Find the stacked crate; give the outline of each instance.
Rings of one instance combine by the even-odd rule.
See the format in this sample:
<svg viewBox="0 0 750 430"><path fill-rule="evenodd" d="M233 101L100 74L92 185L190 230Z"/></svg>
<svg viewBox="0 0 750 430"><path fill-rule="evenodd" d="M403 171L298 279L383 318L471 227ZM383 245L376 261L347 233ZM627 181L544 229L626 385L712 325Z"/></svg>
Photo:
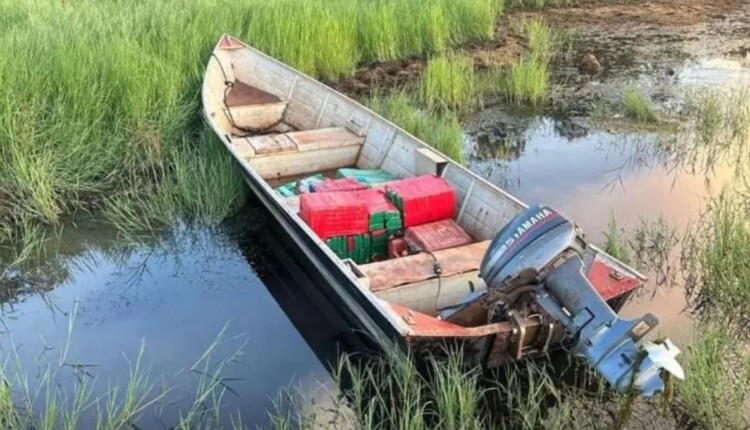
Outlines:
<svg viewBox="0 0 750 430"><path fill-rule="evenodd" d="M388 238L402 229L399 210L390 202L383 191L366 189L366 190L316 193L304 194L300 199L300 216L328 245L340 258L350 258L358 263L366 263L376 259L384 259L387 255Z"/></svg>
<svg viewBox="0 0 750 430"><path fill-rule="evenodd" d="M454 217L456 208L456 197L455 192L451 185L443 179L434 175L425 175L402 180L389 184L386 188L389 197L401 213L401 218L404 228L425 224Z"/></svg>

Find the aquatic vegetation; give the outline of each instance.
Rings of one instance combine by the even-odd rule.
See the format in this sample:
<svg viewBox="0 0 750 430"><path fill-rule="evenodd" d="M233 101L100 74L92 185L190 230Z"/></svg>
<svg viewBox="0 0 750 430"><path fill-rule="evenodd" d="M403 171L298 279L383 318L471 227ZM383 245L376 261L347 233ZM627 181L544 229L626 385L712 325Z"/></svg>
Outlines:
<svg viewBox="0 0 750 430"><path fill-rule="evenodd" d="M528 42L529 57L538 62L543 63L549 63L555 54L556 49L560 46L559 42L560 36L557 31L546 25L542 19L532 19L526 25L526 30Z"/></svg>
<svg viewBox="0 0 750 430"><path fill-rule="evenodd" d="M625 115L635 121L648 123L657 121L657 117L650 99L639 91L637 88L631 86L626 89L624 93L622 102Z"/></svg>
<svg viewBox="0 0 750 430"><path fill-rule="evenodd" d="M711 430L728 429L746 429L750 424L750 418L746 413L747 401L750 395L750 356L747 351L727 329L718 325L711 325L700 328L696 337L686 354L685 369L689 377L676 386L681 411L702 428Z"/></svg>
<svg viewBox="0 0 750 430"><path fill-rule="evenodd" d="M271 429L304 428L315 428L316 417L325 414L328 428L397 429L423 429L472 430L490 428L512 428L521 430L587 428L592 425L606 427L626 397L607 393L603 383L589 372L572 364L566 369L575 375L576 385L561 384L559 372L548 360L514 362L504 368L485 373L466 363L458 353L427 359L425 368L418 368L413 358L400 353L393 353L386 356L371 359L344 354L335 370L334 377L342 391L333 405L326 405L325 409L304 407L304 399L287 395L271 412ZM597 410L605 411L598 416Z"/></svg>
<svg viewBox="0 0 750 430"><path fill-rule="evenodd" d="M745 163L750 155L748 151L750 147L750 96L749 90L744 89L725 93L715 90L706 90L690 95L682 113L682 118L686 124L686 132L689 142L686 151L692 155L691 159L700 161L704 168L709 169L722 159L741 163Z"/></svg>
<svg viewBox="0 0 750 430"><path fill-rule="evenodd" d="M675 284L677 275L677 264L673 264L676 251L681 242L682 237L674 226L669 224L663 216L650 220L641 219L628 242L629 247L633 254L632 262L639 269L654 276L654 283L659 286L671 286Z"/></svg>
<svg viewBox="0 0 750 430"><path fill-rule="evenodd" d="M614 214L612 211L608 224L608 228L604 235L605 240L604 247L605 252L606 252L615 258L627 264L630 263L631 259L630 250L625 239L623 237L624 232L618 228Z"/></svg>
<svg viewBox="0 0 750 430"><path fill-rule="evenodd" d="M503 74L501 88L507 99L513 104L539 106L546 98L550 85L550 74L549 67L556 44L556 38L552 30L540 20L532 20L526 24L526 30L528 42L528 48L524 57L518 62L510 66L509 70Z"/></svg>
<svg viewBox="0 0 750 430"><path fill-rule="evenodd" d="M376 95L368 103L371 109L379 113L412 134L459 163L464 163L461 127L457 115L450 111L436 113L420 109L416 101L403 91L387 96Z"/></svg>
<svg viewBox="0 0 750 430"><path fill-rule="evenodd" d="M422 103L430 110L450 108L457 109L467 109L475 106L479 103L478 84L478 77L474 70L473 62L470 58L461 56L457 54L444 54L429 60L421 80L419 92Z"/></svg>
<svg viewBox="0 0 750 430"><path fill-rule="evenodd" d="M189 220L204 224L217 223L234 212L246 202L248 192L236 165L231 157L212 133L205 131L198 145L193 147L190 142L184 142L188 149L176 150L170 157L173 163L167 167L159 167L155 174L159 180L146 182L135 176L132 180L132 188L126 189L104 199L103 208L105 217L123 232L132 233L140 231L153 232L169 226L187 215Z"/></svg>
<svg viewBox="0 0 750 430"><path fill-rule="evenodd" d="M549 86L549 72L547 63L539 62L532 59L526 59L512 66L506 77L505 91L508 98L511 103L520 104L529 104L533 106L537 106L545 99Z"/></svg>
<svg viewBox="0 0 750 430"><path fill-rule="evenodd" d="M688 297L692 305L704 319L708 318L745 325L750 319L750 267L747 263L750 259L750 222L747 217L747 198L727 190L711 200L699 223L686 238L682 257Z"/></svg>
<svg viewBox="0 0 750 430"><path fill-rule="evenodd" d="M102 430L117 430L136 427L147 414L160 414L165 403L175 401L171 396L176 387L166 386L162 380L154 374L146 359L146 345L142 342L139 349L128 363L127 381L109 381L104 388L98 385L105 383L86 374L85 367L77 377L66 373L72 368L75 372L75 366L65 362L70 345L71 339L61 346L59 359L28 373L21 364L14 344L9 356L0 366L0 417L4 428L15 429L76 429L86 425ZM213 342L187 371L195 377L195 387L190 397L180 400L185 406L180 410L172 428L185 430L197 428L212 429L224 428L231 422L233 428L244 428L239 420L231 418L222 409L224 395L231 391L224 376L227 366L238 359L240 351L236 351L223 358L216 358L215 349L225 340L223 329ZM62 382L71 377L78 382L69 384ZM73 314L69 323L69 330L73 331Z"/></svg>

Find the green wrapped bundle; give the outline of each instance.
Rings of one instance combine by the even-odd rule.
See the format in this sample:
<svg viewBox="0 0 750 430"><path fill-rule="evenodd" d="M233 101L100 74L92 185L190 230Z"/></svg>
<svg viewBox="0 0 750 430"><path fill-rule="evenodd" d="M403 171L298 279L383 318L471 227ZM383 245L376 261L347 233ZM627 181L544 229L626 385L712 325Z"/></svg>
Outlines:
<svg viewBox="0 0 750 430"><path fill-rule="evenodd" d="M340 236L329 238L326 242L329 247L333 250L336 255L343 259L350 259L359 264L364 264L369 263L372 259L372 239L369 233L349 236Z"/></svg>
<svg viewBox="0 0 750 430"><path fill-rule="evenodd" d="M370 186L395 180L396 178L386 171L377 169L373 170L367 170L352 168L342 168L337 171L336 178L352 178L363 184Z"/></svg>

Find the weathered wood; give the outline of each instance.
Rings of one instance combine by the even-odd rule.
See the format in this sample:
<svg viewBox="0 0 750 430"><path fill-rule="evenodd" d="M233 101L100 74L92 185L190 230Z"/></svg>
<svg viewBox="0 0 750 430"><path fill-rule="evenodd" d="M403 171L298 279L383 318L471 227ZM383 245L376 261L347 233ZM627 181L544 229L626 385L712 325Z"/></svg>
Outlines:
<svg viewBox="0 0 750 430"><path fill-rule="evenodd" d="M321 149L336 148L350 146L361 146L365 141L364 137L360 137L343 127L334 127L321 129L293 132L287 134L292 141L296 143L300 151L316 151Z"/></svg>
<svg viewBox="0 0 750 430"><path fill-rule="evenodd" d="M287 134L274 134L270 135L264 135L245 138L253 148L256 155L272 154L282 152L293 151L297 151L297 144L289 138Z"/></svg>
<svg viewBox="0 0 750 430"><path fill-rule="evenodd" d="M454 305L467 295L474 291L486 289L486 286L479 276L479 272L475 270L447 277L433 278L419 282L381 290L376 292L376 296L384 300L406 306L411 309L431 315L435 315L438 309Z"/></svg>
<svg viewBox="0 0 750 430"><path fill-rule="evenodd" d="M231 119L236 126L240 128L246 128L254 130L263 130L273 126L282 120L286 106L286 102L277 102L279 103L247 105L230 107Z"/></svg>
<svg viewBox="0 0 750 430"><path fill-rule="evenodd" d="M236 80L231 86L231 87L227 94L225 102L228 107L232 107L254 105L274 104L282 101L280 98L272 94L238 80Z"/></svg>
<svg viewBox="0 0 750 430"><path fill-rule="evenodd" d="M442 277L448 277L467 272L478 270L483 256L491 241L485 241L463 246L434 252L435 259L430 254L420 253L408 256L359 266L370 279L370 286L373 293L406 284L418 282L437 277L434 271L435 262L436 258L442 269Z"/></svg>
<svg viewBox="0 0 750 430"><path fill-rule="evenodd" d="M268 154L260 157L256 156L247 160L248 165L252 167L262 178L269 180L304 174L310 174L355 165L360 150L360 146L348 146L348 147L324 149L306 152L296 151Z"/></svg>

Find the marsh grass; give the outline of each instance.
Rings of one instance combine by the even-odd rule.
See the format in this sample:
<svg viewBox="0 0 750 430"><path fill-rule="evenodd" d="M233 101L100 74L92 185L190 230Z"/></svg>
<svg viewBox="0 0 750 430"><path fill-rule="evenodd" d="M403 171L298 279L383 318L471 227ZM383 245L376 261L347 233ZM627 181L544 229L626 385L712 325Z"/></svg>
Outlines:
<svg viewBox="0 0 750 430"><path fill-rule="evenodd" d="M244 185L241 174L233 160L214 136L206 131L197 146L192 146L189 141L184 143L187 149L177 150L170 157L172 161L171 165L155 167L153 175L154 179L148 181L135 175L131 180L131 187L104 199L103 204L103 215L117 228L127 234L142 232L151 234L161 230L186 217L189 221L200 224L215 224L233 213L246 202L248 192Z"/></svg>
<svg viewBox="0 0 750 430"><path fill-rule="evenodd" d="M650 123L657 121L657 117L651 100L636 88L631 86L624 91L622 103L625 116L637 122Z"/></svg>
<svg viewBox="0 0 750 430"><path fill-rule="evenodd" d="M528 45L526 54L520 61L510 66L509 70L503 74L501 84L502 91L509 102L515 104L536 107L540 106L546 98L550 87L550 75L549 66L557 46L557 37L554 31L540 19L533 19L525 24L525 28Z"/></svg>
<svg viewBox="0 0 750 430"><path fill-rule="evenodd" d="M627 264L631 263L631 251L624 236L625 233L622 229L618 228L614 212L611 211L607 230L604 234L605 243L604 244L604 250L613 257Z"/></svg>
<svg viewBox="0 0 750 430"><path fill-rule="evenodd" d="M142 224L148 228L179 213L203 219L218 219L222 208L237 208L218 187L231 184L228 193L235 196L236 171L214 157L204 164L195 158L211 153L201 135L198 92L207 56L221 34L227 31L268 53L316 77L333 78L349 74L362 62L435 54L452 45L493 36L495 19L502 13L503 0L437 0L425 3L412 0L337 0L322 2L311 0L251 0L240 3L221 0L215 3L185 1L104 3L88 0L75 3L0 0L0 80L3 84L0 103L0 225L11 225L30 218L38 223L57 224L67 213L104 207L118 223L129 228ZM199 169L195 179L171 175L190 174L180 166ZM145 220L124 220L143 213ZM174 200L154 204L161 197Z"/></svg>
<svg viewBox="0 0 750 430"><path fill-rule="evenodd" d="M721 162L735 162L741 167L750 157L750 90L745 89L739 89L726 93L715 90L705 90L689 95L681 116L686 125L686 136L687 144L672 145L683 150L683 158L705 170L710 170L717 164Z"/></svg>
<svg viewBox="0 0 750 430"><path fill-rule="evenodd" d="M735 192L725 190L709 201L706 211L702 214L699 222L687 235L683 249L682 264L685 275L687 295L692 306L702 318L738 324L744 328L750 321L750 267L747 263L750 259L750 222L747 217L747 201L745 197Z"/></svg>
<svg viewBox="0 0 750 430"><path fill-rule="evenodd" d="M677 385L677 392L681 411L702 428L710 430L729 429L747 429L750 425L750 416L748 416L748 399L750 395L750 357L747 350L726 328L716 324L701 327L689 349L684 365L689 378Z"/></svg>
<svg viewBox="0 0 750 430"><path fill-rule="evenodd" d="M386 96L376 95L367 102L371 108L423 141L462 165L464 161L461 127L457 115L449 110L438 112L420 109L416 99L403 91Z"/></svg>
<svg viewBox="0 0 750 430"><path fill-rule="evenodd" d="M128 376L126 381L99 381L83 366L68 363L73 321L75 308L69 323L69 341L59 349L59 355L40 367L36 372L27 372L20 359L15 344L0 366L0 418L3 428L22 429L61 429L72 430L85 427L100 430L117 430L141 427L144 417L153 413L158 417L165 404L176 401L173 395L177 388L166 385L160 377L156 377L146 359L146 345L143 341L135 356L128 361ZM232 390L224 374L227 366L238 360L242 347L224 357L217 357L217 350L226 340L224 327L215 340L186 371L195 376L195 390L180 401L186 405L177 412L172 428L181 430L196 429L242 428L241 420L229 415L222 408L224 396ZM64 383L70 370L74 371L76 383Z"/></svg>
<svg viewBox="0 0 750 430"><path fill-rule="evenodd" d="M479 77L474 69L473 59L454 53L449 53L432 58L428 62L420 82L419 94L422 103L428 110L444 110L451 109L464 111L474 108L479 105Z"/></svg>
<svg viewBox="0 0 750 430"><path fill-rule="evenodd" d="M306 408L298 396L285 396L286 403L277 403L271 414L271 429L299 428L304 429L316 428L314 416L324 413L328 419L326 427L336 429L421 429L474 430L488 428L511 428L520 430L581 428L593 425L606 427L623 403L623 396L609 394L601 380L587 369L571 362L568 367L554 367L551 361L541 360L512 363L494 371L484 372L465 362L459 351L428 358L419 367L413 357L398 353L372 358L350 355L343 355L334 372L334 378L341 390L333 406L324 411ZM575 385L562 382L560 372L575 374Z"/></svg>
<svg viewBox="0 0 750 430"><path fill-rule="evenodd" d="M679 257L678 253L683 237L662 215L652 220L641 219L628 242L633 255L632 262L638 269L654 276L654 281L657 286L665 286L670 287L676 285L679 266L677 262Z"/></svg>

